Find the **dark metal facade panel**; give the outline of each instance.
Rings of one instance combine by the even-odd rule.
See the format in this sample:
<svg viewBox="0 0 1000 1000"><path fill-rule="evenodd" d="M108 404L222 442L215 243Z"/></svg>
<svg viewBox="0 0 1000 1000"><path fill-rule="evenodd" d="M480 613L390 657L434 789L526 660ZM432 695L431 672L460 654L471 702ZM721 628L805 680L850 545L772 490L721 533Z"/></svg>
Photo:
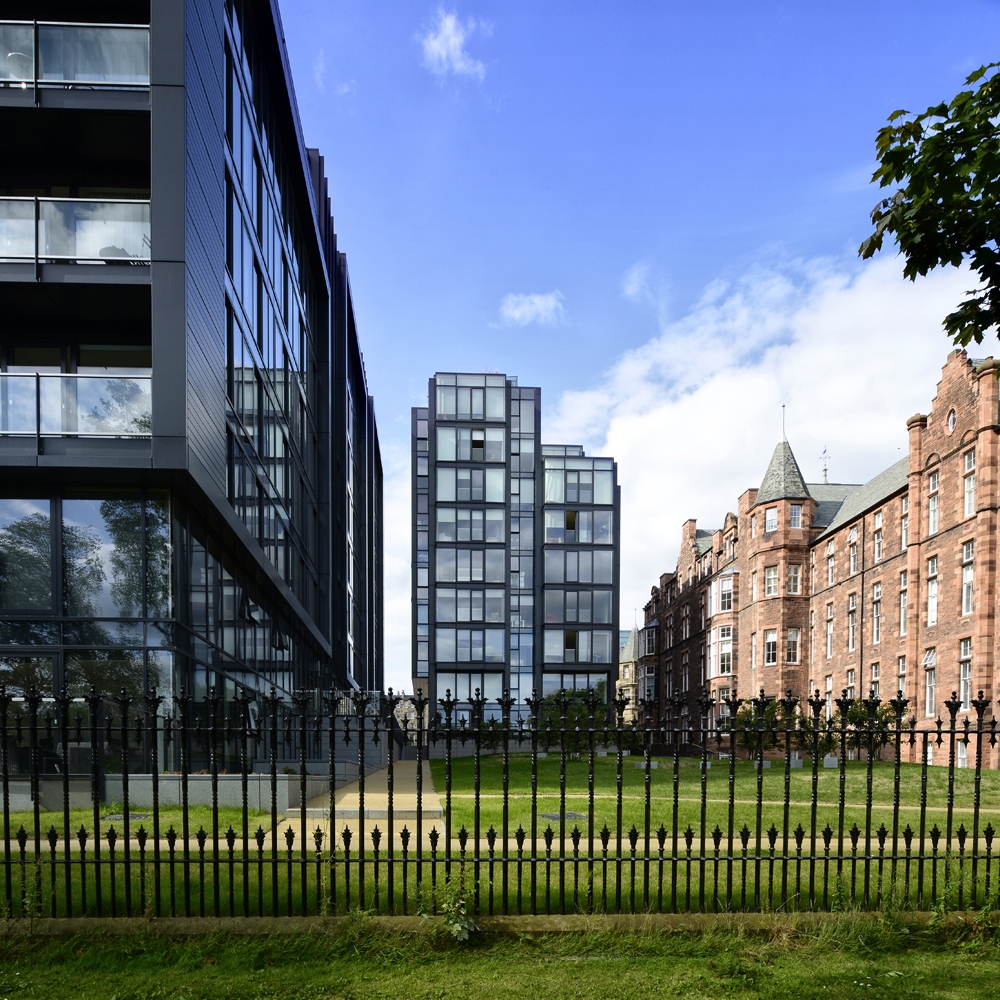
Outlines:
<svg viewBox="0 0 1000 1000"><path fill-rule="evenodd" d="M225 413L226 338L224 285L225 261L225 176L224 171L225 109L223 4L217 0L185 0L185 261L187 393L187 433L190 447L225 496L227 485L227 455Z"/></svg>

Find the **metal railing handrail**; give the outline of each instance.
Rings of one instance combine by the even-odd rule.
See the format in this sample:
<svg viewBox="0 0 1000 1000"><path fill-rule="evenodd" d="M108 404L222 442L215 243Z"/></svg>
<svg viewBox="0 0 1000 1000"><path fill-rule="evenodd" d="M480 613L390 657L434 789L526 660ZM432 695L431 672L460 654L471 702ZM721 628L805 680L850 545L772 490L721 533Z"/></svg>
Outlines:
<svg viewBox="0 0 1000 1000"><path fill-rule="evenodd" d="M95 430L68 429L61 426L59 430L43 429L43 414L41 384L41 379L88 380L101 379L108 381L121 379L148 385L148 390L151 396L152 375L105 375L90 373L18 373L0 372L0 387L4 386L7 379L31 380L34 384L34 429L0 429L0 437L35 438L37 451L41 454L41 439L54 437L146 439L152 436L151 431L132 431L115 429ZM151 410L146 416L151 419Z"/></svg>
<svg viewBox="0 0 1000 1000"><path fill-rule="evenodd" d="M0 197L0 204L7 202L34 205L34 220L32 240L33 246L32 254L9 254L0 252L0 260L13 260L17 261L30 260L34 262L36 280L40 280L40 266L43 261L58 260L108 262L148 264L151 256L151 199L98 199L43 196L12 196L8 198ZM133 255L126 252L124 256L111 256L107 257L53 252L42 253L40 246L40 207L44 204L126 205L146 208L149 213L146 221L149 226L149 232L143 233L141 243L148 252L147 256Z"/></svg>
<svg viewBox="0 0 1000 1000"><path fill-rule="evenodd" d="M58 373L52 372L4 372L0 372L0 377L43 378L53 379L57 378L92 379L127 379L135 381L151 381L151 373L147 375L83 373L67 372Z"/></svg>
<svg viewBox="0 0 1000 1000"><path fill-rule="evenodd" d="M112 204L151 205L151 198L139 199L109 198L91 198L63 196L12 196L0 195L0 202L6 202L11 201L31 203L38 202L68 202L79 203Z"/></svg>
<svg viewBox="0 0 1000 1000"><path fill-rule="evenodd" d="M737 911L1000 909L996 756L998 725L991 698L954 693L930 728L917 729L906 698L837 698L837 715L824 721L824 698L726 698L736 722L726 735L707 732L713 701L704 690L689 721L659 718L656 704L640 700L641 720L626 724L624 696L609 704L596 689L526 699L475 697L472 718L457 720L450 691L433 703L418 690L407 707L399 695L338 689L278 693L240 684L166 696L140 688L141 674L114 696L77 681L16 676L9 663L0 679L0 790L5 808L0 843L0 907L6 918L97 916L298 916L349 914L356 906L379 914L438 913L445 893L460 892L470 915ZM211 808L198 832L192 808ZM424 765L434 757L433 785Z"/></svg>
<svg viewBox="0 0 1000 1000"><path fill-rule="evenodd" d="M0 25L16 25L46 27L52 26L67 27L117 28L150 30L150 26L146 24L91 22L43 21L19 20L0 19Z"/></svg>
<svg viewBox="0 0 1000 1000"><path fill-rule="evenodd" d="M97 24L65 22L13 21L0 21L0 25L18 25L31 28L31 77L22 79L13 78L3 81L5 86L9 83L20 84L21 89L26 89L30 82L33 94L33 104L39 106L39 89L73 87L85 87L113 89L148 90L151 86L147 62L147 69L144 80L99 80L86 78L57 80L39 78L39 27L87 27L111 29L142 30L146 31L146 53L148 62L150 29L148 25L110 24Z"/></svg>

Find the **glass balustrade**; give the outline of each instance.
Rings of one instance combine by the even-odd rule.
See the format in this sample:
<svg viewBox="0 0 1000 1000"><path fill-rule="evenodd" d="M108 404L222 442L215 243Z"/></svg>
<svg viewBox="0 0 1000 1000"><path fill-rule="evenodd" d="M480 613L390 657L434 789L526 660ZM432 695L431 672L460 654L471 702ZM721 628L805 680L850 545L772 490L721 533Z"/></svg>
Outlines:
<svg viewBox="0 0 1000 1000"><path fill-rule="evenodd" d="M91 87L145 87L149 85L149 29L141 26L120 26L83 24L41 23L37 25L37 47L32 23L0 22L0 84L19 86L23 85ZM38 57L37 68L35 61L36 50Z"/></svg>
<svg viewBox="0 0 1000 1000"><path fill-rule="evenodd" d="M0 81L6 84L27 82L32 84L34 76L34 47L33 28L31 24L6 23L0 22Z"/></svg>
<svg viewBox="0 0 1000 1000"><path fill-rule="evenodd" d="M116 262L144 262L149 260L151 247L150 206L148 202L124 201L94 201L78 199L16 198L0 198L0 258L10 260L27 259ZM37 227L34 223L37 203Z"/></svg>
<svg viewBox="0 0 1000 1000"><path fill-rule="evenodd" d="M0 435L22 435L100 437L145 437L151 435L151 378L133 376L0 374Z"/></svg>

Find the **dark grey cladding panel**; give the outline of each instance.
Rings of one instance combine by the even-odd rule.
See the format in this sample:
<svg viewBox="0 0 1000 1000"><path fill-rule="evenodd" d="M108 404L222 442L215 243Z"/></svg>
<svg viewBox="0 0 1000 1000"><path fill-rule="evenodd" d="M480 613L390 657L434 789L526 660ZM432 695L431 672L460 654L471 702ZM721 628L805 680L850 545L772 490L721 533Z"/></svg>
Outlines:
<svg viewBox="0 0 1000 1000"><path fill-rule="evenodd" d="M176 87L152 87L150 96L151 118L151 146L152 154L150 167L152 260L182 261L184 257L184 244L185 154L185 89Z"/></svg>
<svg viewBox="0 0 1000 1000"><path fill-rule="evenodd" d="M150 81L152 86L184 86L184 43L185 3L181 0L150 0L151 49L150 54Z"/></svg>
<svg viewBox="0 0 1000 1000"><path fill-rule="evenodd" d="M153 413L153 434L157 437L184 437L186 427L185 401L186 395L185 333L186 327L185 269L183 263L154 261L151 266L152 282L151 292L152 314L153 389L152 399ZM170 465L177 464L175 455Z"/></svg>
<svg viewBox="0 0 1000 1000"><path fill-rule="evenodd" d="M226 345L224 282L225 264L225 216L224 145L225 109L223 4L214 0L187 0L185 7L185 96L187 113L185 135L185 237L187 344L187 428L189 447L224 494L227 482L225 405Z"/></svg>

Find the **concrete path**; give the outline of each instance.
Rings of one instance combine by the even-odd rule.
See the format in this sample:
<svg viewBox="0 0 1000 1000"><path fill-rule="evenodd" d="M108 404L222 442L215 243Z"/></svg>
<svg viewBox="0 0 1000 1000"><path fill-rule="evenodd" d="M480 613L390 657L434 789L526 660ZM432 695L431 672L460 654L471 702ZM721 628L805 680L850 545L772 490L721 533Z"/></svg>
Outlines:
<svg viewBox="0 0 1000 1000"><path fill-rule="evenodd" d="M359 782L354 781L338 789L335 796L335 825L338 849L344 849L343 832L345 827L351 831L351 848L357 851L359 834L363 828L366 849L371 850L371 833L376 826L381 833L380 850L388 849L388 822L389 814L388 769L382 769L367 776L365 781L363 814L361 810ZM417 763L413 761L396 761L394 765L393 796L393 845L396 850L402 849L401 833L405 826L410 835L408 849L414 853L416 849L417 806ZM430 852L430 830L436 827L443 840L443 810L440 798L435 790L429 763L424 760L422 775L421 831L424 851ZM323 833L323 850L328 850L330 806L329 793L315 797L306 803L306 827L311 847L317 826ZM298 808L290 809L278 828L279 843L285 845L285 831L290 828L296 835L296 848L301 834L301 814Z"/></svg>

